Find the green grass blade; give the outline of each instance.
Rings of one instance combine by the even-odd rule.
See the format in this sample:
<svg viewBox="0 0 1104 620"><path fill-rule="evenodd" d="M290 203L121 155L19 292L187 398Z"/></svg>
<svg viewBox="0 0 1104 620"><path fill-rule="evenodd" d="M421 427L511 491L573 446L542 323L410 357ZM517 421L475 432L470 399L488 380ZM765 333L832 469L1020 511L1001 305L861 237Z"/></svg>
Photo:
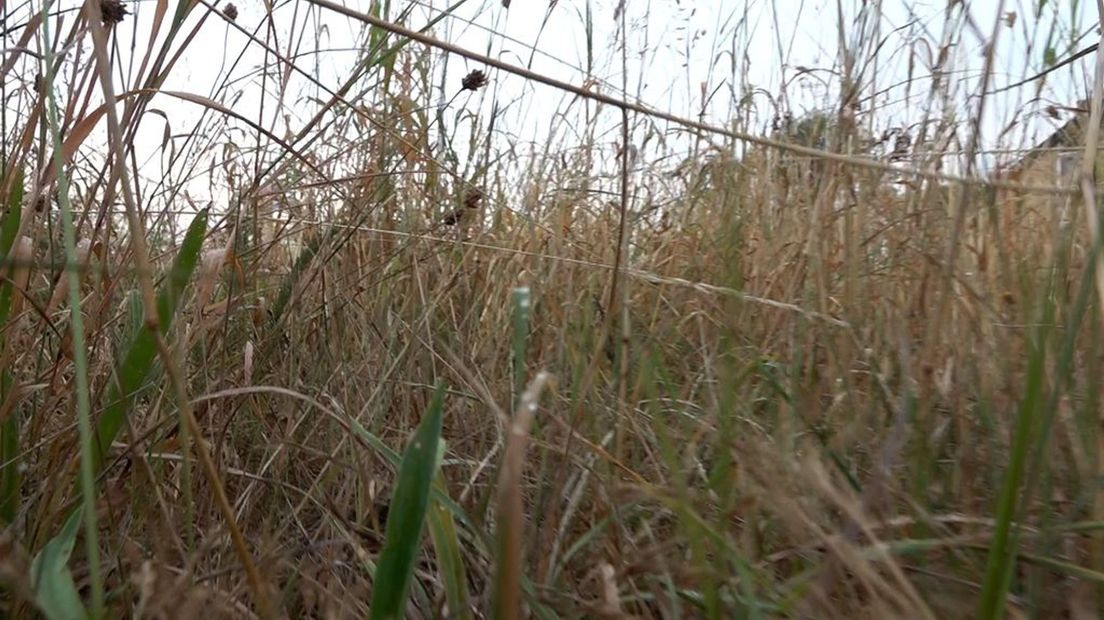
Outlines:
<svg viewBox="0 0 1104 620"><path fill-rule="evenodd" d="M1053 297L1048 290L1044 296L1044 316L1040 324L1035 342L1029 343L1030 353L1025 396L1020 406L1015 427L1009 462L998 500L995 531L986 567L986 572L979 601L978 618L988 619L999 618L1003 609L1013 565L1015 560L1014 556L1012 528L1028 455L1042 405L1046 368L1046 353L1049 330L1046 326L1054 319Z"/></svg>
<svg viewBox="0 0 1104 620"><path fill-rule="evenodd" d="M175 34L196 4L195 0L181 0L177 5L176 11L173 18L172 25L172 33ZM167 46L171 42L171 38L170 41L166 41L165 45Z"/></svg>
<svg viewBox="0 0 1104 620"><path fill-rule="evenodd" d="M997 527L990 550L981 597L978 617L987 619L1000 617L1008 585L1008 576L1014 559L1010 543L1012 526L1031 434L1042 398L1042 386L1045 361L1044 347L1040 346L1032 355L1028 377L1028 388L1019 413L1008 467L998 500Z"/></svg>
<svg viewBox="0 0 1104 620"><path fill-rule="evenodd" d="M315 236L309 240L300 252L290 272L284 279L272 309L271 321L274 323L280 319L290 301L295 286L305 270L318 252L323 240L323 236Z"/></svg>
<svg viewBox="0 0 1104 620"><path fill-rule="evenodd" d="M11 183L11 191L8 195L5 206L6 208L0 228L0 254L7 256L13 247L15 239L18 233L22 210L22 202L24 194L23 175L22 170L16 170L14 178Z"/></svg>
<svg viewBox="0 0 1104 620"><path fill-rule="evenodd" d="M0 428L0 463L4 464L0 470L0 519L5 523L11 523L14 519L20 498L19 447L20 419L14 410ZM9 257L19 230L22 209L21 207L24 191L22 170L17 169L10 185L11 189L5 202L6 210L0 223L0 256ZM0 327L6 326L10 315L14 290L9 278L0 284ZM0 404L11 396L13 385L12 375L6 366L0 373ZM0 347L4 347L5 341L0 341ZM12 268L7 273L12 274Z"/></svg>
<svg viewBox="0 0 1104 620"><path fill-rule="evenodd" d="M430 497L430 490L438 464L438 445L441 435L444 388L439 386L421 424L416 429L404 454L397 477L386 527L385 540L376 570L371 607L371 619L394 619L402 617L416 556L419 550L422 532Z"/></svg>
<svg viewBox="0 0 1104 620"><path fill-rule="evenodd" d="M369 28L369 40L370 44L369 49L376 50L381 50L388 34L386 30L373 26ZM369 13L378 19L389 19L382 13L383 7L381 0L375 0L370 6ZM394 55L390 55L385 66L389 72L393 67Z"/></svg>
<svg viewBox="0 0 1104 620"><path fill-rule="evenodd" d="M435 484L431 491L433 500L448 510L454 520L458 520L460 524L466 527L468 531L473 537L470 542L476 545L477 549L480 553L486 554L489 547L488 542L482 535L481 531L473 525L462 508L445 493L443 488L439 488ZM398 469L401 462L401 455L368 430L358 421L351 416L345 419L353 432L369 447L376 451L394 467Z"/></svg>
<svg viewBox="0 0 1104 620"><path fill-rule="evenodd" d="M119 370L117 383L112 384L107 401L107 406L98 423L95 448L97 468L102 467L105 452L120 431L132 396L143 384L153 365L157 350L156 338L149 329L143 329L135 338L126 355ZM192 221L167 279L162 285L157 301L158 318L162 335L167 333L184 291L198 262L207 224L208 210L204 209Z"/></svg>
<svg viewBox="0 0 1104 620"><path fill-rule="evenodd" d="M81 522L82 512L78 509L69 516L60 534L46 543L33 560L31 568L31 583L35 604L48 620L73 620L86 617L87 613L83 606L72 575L68 567L68 561L75 545L76 536Z"/></svg>
<svg viewBox="0 0 1104 620"><path fill-rule="evenodd" d="M466 575L454 518L448 507L437 499L433 499L427 518L427 522L437 561L438 571L445 587L446 597L450 617L460 620L469 620L472 616L470 609L470 596L467 586ZM443 476L438 470L434 484L435 489L447 496L447 487Z"/></svg>
<svg viewBox="0 0 1104 620"><path fill-rule="evenodd" d="M531 311L531 293L529 287L518 287L513 290L513 340L512 357L514 381L514 397L511 404L515 409L518 405L518 400L524 387L524 383L526 375L527 344Z"/></svg>
<svg viewBox="0 0 1104 620"><path fill-rule="evenodd" d="M76 269L64 269L58 283L68 281L69 325L74 375L73 382L79 443L80 468L77 485L82 499L87 563L92 616L98 619L104 617L104 590L98 534L95 487L95 457L91 413L88 353L86 345L83 312L81 308L81 277ZM49 16L51 2L47 0L42 6L43 40L48 51L44 56L47 69L44 76L45 94L45 123L51 138L53 150L52 164L57 174L57 201L60 208L64 253L68 264L77 263L77 229L69 193L70 189L68 176L64 170L62 133L57 92L55 88L55 64ZM64 545L67 540L64 529L59 544ZM117 151L113 154L118 162L123 154ZM76 533L68 535L70 540Z"/></svg>

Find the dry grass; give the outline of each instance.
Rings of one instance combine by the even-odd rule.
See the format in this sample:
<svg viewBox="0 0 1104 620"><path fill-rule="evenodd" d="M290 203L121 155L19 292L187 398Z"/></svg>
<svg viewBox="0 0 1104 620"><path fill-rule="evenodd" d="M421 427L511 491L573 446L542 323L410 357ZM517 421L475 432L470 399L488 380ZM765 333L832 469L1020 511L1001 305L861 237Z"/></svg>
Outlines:
<svg viewBox="0 0 1104 620"><path fill-rule="evenodd" d="M695 120L689 148L676 161L644 143L659 131L643 106L578 99L582 118L568 146L560 124L543 143L527 144L478 112L497 102L496 84L448 67L424 45L365 26L358 74L329 87L303 51L323 35L304 22L282 37L270 15L253 24L228 5L149 5L141 22L108 0L102 22L63 10L45 23L31 10L5 8L3 155L5 277L0 299L4 328L0 444L0 571L5 615L24 618L51 609L30 562L50 556L76 508L87 507L72 553L61 556L89 613L111 617L365 617L369 611L401 454L442 384L444 454L433 487L425 543L416 554L406 617L792 617L1096 617L1104 608L1104 496L1101 492L1101 302L1096 290L1092 181L1044 192L1032 178L990 179L978 173L977 126L955 121L952 81L908 76L931 100L906 141L881 138L879 113L852 104L880 87L864 71L886 54L859 25L826 114L794 118L780 105L772 130L757 132L752 108L736 100L723 130ZM198 32L215 27L239 30L270 55L255 77L258 107L236 104L228 82L175 95L159 92ZM160 145L164 178L150 179L133 146L171 98L206 111L195 126ZM167 272L186 257L197 186L216 197L201 249L174 311L158 314L156 296L175 289ZM293 74L315 90L288 126L272 110L294 98L287 85ZM125 412L120 431L98 445L112 411ZM385 21L398 21L416 6L382 3ZM36 87L41 65L64 51L66 61ZM958 147L967 163L948 175L945 152ZM948 49L970 31L964 21L942 43ZM122 363L143 341L145 363ZM110 114L100 105L112 90L121 102ZM323 3L295 5L312 18ZM124 28L135 49L117 44Z"/></svg>

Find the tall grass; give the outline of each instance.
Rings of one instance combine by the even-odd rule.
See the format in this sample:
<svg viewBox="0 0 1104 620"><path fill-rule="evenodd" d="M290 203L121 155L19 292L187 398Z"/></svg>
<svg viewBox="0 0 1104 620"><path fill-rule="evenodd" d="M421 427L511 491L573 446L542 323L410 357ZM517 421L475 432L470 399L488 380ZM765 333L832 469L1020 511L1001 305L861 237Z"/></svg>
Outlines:
<svg viewBox="0 0 1104 620"><path fill-rule="evenodd" d="M550 3L527 42L506 35L528 7L383 1L348 7L320 0L253 7L188 1L124 4L4 6L2 81L0 348L0 607L8 617L573 617L1096 617L1104 611L1104 495L1101 491L1099 213L1092 129L1064 148L1084 162L1072 175L1049 144L1011 168L1037 141L1022 128L1038 117L1074 118L1045 80L1014 87L995 45L971 61L976 46L1018 37L1031 74L1083 46L1088 27L1047 2L1028 15L997 14L988 32L962 2L940 10L941 33L915 20L898 27L889 7L809 3L796 20L833 25L837 48L823 66L806 66L786 44L781 3L764 8L775 32L769 54L756 44L753 7L727 9L705 32L679 3ZM568 24L580 30L580 67L540 47ZM776 62L791 80L768 89L750 82L751 62ZM685 71L653 61L669 46L685 55ZM1099 119L1099 87L1088 99Z"/></svg>

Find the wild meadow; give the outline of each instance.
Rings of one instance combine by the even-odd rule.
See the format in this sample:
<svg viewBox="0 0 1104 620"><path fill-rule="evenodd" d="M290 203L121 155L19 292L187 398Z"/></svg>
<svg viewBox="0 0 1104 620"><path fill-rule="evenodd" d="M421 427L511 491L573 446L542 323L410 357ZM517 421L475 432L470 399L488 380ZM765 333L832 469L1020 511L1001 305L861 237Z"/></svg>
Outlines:
<svg viewBox="0 0 1104 620"><path fill-rule="evenodd" d="M712 29L689 28L693 9L676 2L455 2L290 0L237 5L207 0L0 3L0 200L0 585L3 617L20 618L1096 618L1104 611L1104 292L1096 163L1103 93L1095 54L1061 62L1099 39L1096 8L1073 3L1078 22L1053 3L1005 3L994 21L980 21L967 1L937 7L940 26L891 24L880 2L826 4L815 17L833 34L821 67L787 67L793 83L769 91L740 81L753 62L768 62L790 41L749 16L772 2L722 9ZM564 37L560 14L570 14L582 64L557 77L537 69L542 42ZM669 33L706 66L653 64ZM998 37L1020 37L1024 62L1012 72L995 52ZM504 24L527 14L541 29L533 42L509 39ZM680 92L687 109L639 96L645 82ZM1080 117L1072 139L1035 146L1055 128ZM752 29L771 31L769 53L752 44ZM1074 81L1068 101L1054 94L1058 78Z"/></svg>

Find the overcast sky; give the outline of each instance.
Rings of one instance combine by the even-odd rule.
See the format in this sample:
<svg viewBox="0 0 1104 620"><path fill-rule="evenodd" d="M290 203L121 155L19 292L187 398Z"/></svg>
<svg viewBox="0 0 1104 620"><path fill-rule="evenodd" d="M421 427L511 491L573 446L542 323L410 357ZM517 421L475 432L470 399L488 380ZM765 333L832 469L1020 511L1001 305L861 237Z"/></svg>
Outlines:
<svg viewBox="0 0 1104 620"><path fill-rule="evenodd" d="M432 31L435 36L569 82L600 81L603 92L618 94L627 75L628 96L649 106L726 126L740 97L752 92L758 131L766 127L781 96L796 113L831 105L839 82L840 18L835 0L553 0L513 0L508 10L497 0L421 0L404 21L416 29L449 6L460 5ZM878 12L875 1L844 0L844 42L853 47L860 36L880 41L877 66L866 66L864 79L888 88L875 99L876 129L913 122L925 114L929 79L903 85L911 63L913 76L927 77L947 32L964 32L945 69L955 86L961 118L973 112L976 102L966 96L976 91L986 44L999 33L993 86L1008 84L1043 67L1048 39L1052 57L1097 41L1095 4L1083 1L993 0L966 2L968 12L955 11L946 19L947 0L884 0ZM265 61L263 51L218 16L211 16L197 35L164 88L211 95L229 74L230 90L219 97L244 114L256 114L262 95L258 69ZM277 1L275 8L276 37L269 42L284 52L295 51L297 64L335 90L359 56L364 39L361 23L316 8L304 0ZM491 70L492 88L454 101L447 118L464 109L486 114L496 102L500 107L499 129L523 141L543 142L553 127L560 147L571 148L571 130L583 108L572 96ZM1033 143L1059 122L1042 113L1047 105L1072 105L1089 83L1092 57L1053 74L1036 101L1034 84L991 98L984 124L985 144L992 149ZM291 74L282 109L274 107L270 80L265 122L279 133L298 130L326 96L300 77ZM129 5L134 14L117 31L125 58L136 32L138 52L144 50L155 3L146 0ZM137 141L145 174L156 176L165 121L151 115ZM174 135L184 134L199 117L199 107L158 96L152 106L165 112ZM444 92L434 92L434 103L453 97L466 70L480 67L462 58L438 55L434 68L450 75ZM266 5L256 0L239 0L236 24L253 32L262 21ZM628 33L628 73L622 71L618 17L623 6ZM1018 120L1017 130L996 141L1010 119ZM241 144L245 134L228 132L222 140ZM186 32L204 9L201 5L188 20ZM370 2L363 0L347 4L367 11ZM391 17L408 2L393 0ZM588 75L587 32L593 44ZM10 32L8 46L20 33Z"/></svg>

